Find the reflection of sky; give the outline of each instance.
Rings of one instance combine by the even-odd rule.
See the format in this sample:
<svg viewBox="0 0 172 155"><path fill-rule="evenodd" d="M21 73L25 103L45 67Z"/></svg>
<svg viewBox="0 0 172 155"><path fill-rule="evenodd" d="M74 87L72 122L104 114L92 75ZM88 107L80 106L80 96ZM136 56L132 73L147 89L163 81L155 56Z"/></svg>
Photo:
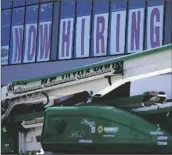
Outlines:
<svg viewBox="0 0 172 155"><path fill-rule="evenodd" d="M35 6L31 6L27 7L27 10L30 11L35 11L39 8L38 7L36 4Z"/></svg>
<svg viewBox="0 0 172 155"><path fill-rule="evenodd" d="M24 7L20 8L15 8L13 11L13 13L12 18L13 16L12 21L12 25L20 25L24 23Z"/></svg>
<svg viewBox="0 0 172 155"><path fill-rule="evenodd" d="M11 11L9 10L6 10L2 11L2 27L5 27L10 26L10 19Z"/></svg>
<svg viewBox="0 0 172 155"><path fill-rule="evenodd" d="M48 3L50 4L41 4L40 9L40 20L39 18L40 22L48 21L52 21L52 10L53 6L52 3Z"/></svg>

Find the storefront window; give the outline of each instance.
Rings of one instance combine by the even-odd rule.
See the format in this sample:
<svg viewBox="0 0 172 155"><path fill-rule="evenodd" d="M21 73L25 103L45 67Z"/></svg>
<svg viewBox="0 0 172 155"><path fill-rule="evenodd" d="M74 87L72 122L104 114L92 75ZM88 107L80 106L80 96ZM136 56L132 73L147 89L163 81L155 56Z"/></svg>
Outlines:
<svg viewBox="0 0 172 155"><path fill-rule="evenodd" d="M91 25L90 27L91 21L91 15L92 1L90 0L82 0L77 2L77 15L76 28L75 47L74 54L75 58L78 58L89 57L90 45L90 31Z"/></svg>
<svg viewBox="0 0 172 155"><path fill-rule="evenodd" d="M40 3L45 2L50 2L55 0L40 0Z"/></svg>
<svg viewBox="0 0 172 155"><path fill-rule="evenodd" d="M164 37L164 44L168 44L172 43L172 16L171 18L172 12L172 1L168 0L167 2L166 0L166 9L165 24L165 28L164 26L165 31L163 32L165 32Z"/></svg>
<svg viewBox="0 0 172 155"><path fill-rule="evenodd" d="M14 0L13 3L13 5L14 7L23 6L25 5L25 0Z"/></svg>
<svg viewBox="0 0 172 155"><path fill-rule="evenodd" d="M110 18L109 33L108 50L108 55L115 55L124 54L125 48L125 37L126 21L126 17L127 1L125 0L120 0L118 1L111 1L111 7L110 14L111 12Z"/></svg>
<svg viewBox="0 0 172 155"><path fill-rule="evenodd" d="M12 4L12 0L1 0L1 8L3 9L10 8Z"/></svg>
<svg viewBox="0 0 172 155"><path fill-rule="evenodd" d="M105 0L99 1L100 0L96 0L94 1L93 14L92 33L91 39L91 56L105 56L107 53L107 45L108 29L109 7L109 1Z"/></svg>
<svg viewBox="0 0 172 155"><path fill-rule="evenodd" d="M10 30L11 12L10 10L5 10L1 12L2 14L2 25L1 34L2 32L1 41L1 64L4 65L8 64L9 52L9 44L10 34Z"/></svg>
<svg viewBox="0 0 172 155"><path fill-rule="evenodd" d="M56 40L59 40L58 35L59 37L58 33L59 35L59 24L60 20L59 22L60 14L59 16L60 12L59 14L60 8L60 4L59 2L55 2L54 5L53 19L52 34L51 48L51 52L50 57L51 55L51 60L56 60L57 58L57 49L58 41Z"/></svg>
<svg viewBox="0 0 172 155"><path fill-rule="evenodd" d="M37 59L38 63L40 61L48 61L50 58L50 54L51 38L52 21L52 12L53 4L51 3L44 3L46 4L41 4L40 7L40 11L39 26L39 30L38 37L39 35L38 42L38 46Z"/></svg>
<svg viewBox="0 0 172 155"><path fill-rule="evenodd" d="M36 4L39 3L39 0L26 0L26 5L32 4Z"/></svg>
<svg viewBox="0 0 172 155"><path fill-rule="evenodd" d="M13 10L12 19L12 32L11 39L10 56L10 63L12 64L16 64L21 63L22 59L23 45L23 34L24 24L23 26L24 22L24 10L25 12L24 8L17 8Z"/></svg>
<svg viewBox="0 0 172 155"><path fill-rule="evenodd" d="M73 44L74 26L75 6L75 1L73 0L69 0L71 1L62 1L61 4L61 14L60 27L59 40L59 44L58 49L59 47L58 54L58 58L61 59L70 59L72 58Z"/></svg>
<svg viewBox="0 0 172 155"><path fill-rule="evenodd" d="M25 28L24 45L24 63L35 62L36 53L37 47L37 28L38 12L38 6L36 5L32 6L28 6L26 9L26 23Z"/></svg>

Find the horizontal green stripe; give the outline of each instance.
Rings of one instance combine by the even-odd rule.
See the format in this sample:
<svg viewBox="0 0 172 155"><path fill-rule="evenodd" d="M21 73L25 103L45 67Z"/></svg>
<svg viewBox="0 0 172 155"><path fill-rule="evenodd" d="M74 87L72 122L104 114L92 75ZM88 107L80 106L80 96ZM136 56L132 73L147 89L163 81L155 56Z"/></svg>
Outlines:
<svg viewBox="0 0 172 155"><path fill-rule="evenodd" d="M49 75L48 76L44 76L36 78L26 80L22 80L11 82L14 84L20 84L32 82L47 78L53 77L55 76L59 76L70 73L75 72L82 70L89 69L94 67L98 67L98 66L116 62L130 60L135 59L141 57L143 57L149 55L155 54L160 52L164 52L168 50L172 49L172 44L170 44L157 48L153 49L144 51L142 52L131 54L125 56L121 56L117 58L113 58L109 60L107 60L100 62L88 65L81 67L75 68L75 69L63 72Z"/></svg>

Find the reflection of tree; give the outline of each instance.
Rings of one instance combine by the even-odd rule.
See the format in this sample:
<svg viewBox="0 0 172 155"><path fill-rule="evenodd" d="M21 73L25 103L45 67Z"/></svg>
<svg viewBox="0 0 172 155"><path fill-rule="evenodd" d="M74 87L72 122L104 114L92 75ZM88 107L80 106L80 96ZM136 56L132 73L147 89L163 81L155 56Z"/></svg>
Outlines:
<svg viewBox="0 0 172 155"><path fill-rule="evenodd" d="M6 57L8 54L8 49L4 48L2 48L1 51L1 57Z"/></svg>

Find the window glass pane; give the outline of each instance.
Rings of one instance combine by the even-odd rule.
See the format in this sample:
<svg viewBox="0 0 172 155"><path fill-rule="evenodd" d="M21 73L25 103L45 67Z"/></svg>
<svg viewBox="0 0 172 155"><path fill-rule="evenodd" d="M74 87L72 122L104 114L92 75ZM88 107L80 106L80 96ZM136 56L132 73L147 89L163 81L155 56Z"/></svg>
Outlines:
<svg viewBox="0 0 172 155"><path fill-rule="evenodd" d="M56 60L57 58L57 50L58 52L57 47L58 43L57 39L58 41L58 37L59 31L58 33L59 29L58 31L59 27L59 17L60 19L59 14L60 4L59 2L55 2L54 5L54 11L53 15L54 13L53 20L53 25L52 29L53 27L51 46L52 46L51 49L51 55L50 53L51 57L51 60Z"/></svg>
<svg viewBox="0 0 172 155"><path fill-rule="evenodd" d="M148 6L148 7L155 6L163 5L165 0L147 0ZM166 0L168 1L170 0Z"/></svg>
<svg viewBox="0 0 172 155"><path fill-rule="evenodd" d="M38 6L36 5L34 6L28 6L26 9L26 24L25 31L24 46L25 46L24 51L24 63L33 62L35 62L35 59L37 47L37 27L38 11Z"/></svg>
<svg viewBox="0 0 172 155"><path fill-rule="evenodd" d="M26 0L26 5L32 4L36 4L39 3L39 0Z"/></svg>
<svg viewBox="0 0 172 155"><path fill-rule="evenodd" d="M110 21L109 38L110 36L108 43L109 44L108 49L108 55L115 55L124 54L125 50L125 38L126 20L126 12L127 4L126 0L116 0L111 2L111 14Z"/></svg>
<svg viewBox="0 0 172 155"><path fill-rule="evenodd" d="M25 0L14 0L13 3L13 5L14 7L19 6L24 6L25 4Z"/></svg>
<svg viewBox="0 0 172 155"><path fill-rule="evenodd" d="M138 0L140 1L136 0L129 0L129 9L131 9L144 8L145 6L145 0Z"/></svg>
<svg viewBox="0 0 172 155"><path fill-rule="evenodd" d="M111 4L111 11L114 12L119 11L126 10L127 6L127 1L125 0L115 0L117 1L112 1Z"/></svg>
<svg viewBox="0 0 172 155"><path fill-rule="evenodd" d="M146 32L145 47L146 45L145 49L149 49L156 48L162 46L163 38L163 26L164 6L164 0L148 0L147 18L146 20L147 22Z"/></svg>
<svg viewBox="0 0 172 155"><path fill-rule="evenodd" d="M9 10L6 10L2 11L2 25L1 34L2 32L1 41L1 64L3 65L8 64L9 49L9 45L10 29L11 11Z"/></svg>
<svg viewBox="0 0 172 155"><path fill-rule="evenodd" d="M128 23L127 26L127 34L126 51L128 53L139 52L143 51L143 47L144 33L144 26L145 26L144 22L145 4L145 0L130 0L129 3Z"/></svg>
<svg viewBox="0 0 172 155"><path fill-rule="evenodd" d="M45 2L50 2L55 0L40 0L40 3Z"/></svg>
<svg viewBox="0 0 172 155"><path fill-rule="evenodd" d="M62 1L61 4L61 15L60 26L59 49L58 55L59 59L71 59L72 57L72 52L73 40L74 24L75 6L75 1L73 0L69 0L71 1Z"/></svg>
<svg viewBox="0 0 172 155"><path fill-rule="evenodd" d="M107 45L108 27L108 21L109 13L108 15L109 5L109 1L105 0L100 0L102 1L96 0L94 2L93 10L94 8L93 13L94 14L93 17L92 29L92 33L91 40L92 38L91 45L91 56L102 56L107 54Z"/></svg>
<svg viewBox="0 0 172 155"><path fill-rule="evenodd" d="M165 2L167 3L166 6L166 14L165 21L165 25L164 29L165 27L165 31L164 38L165 36L164 40L164 44L168 44L172 43L172 16L171 18L172 12L172 1L168 0L170 1Z"/></svg>
<svg viewBox="0 0 172 155"><path fill-rule="evenodd" d="M1 5L2 9L9 8L10 8L12 4L12 0L2 0L1 3Z"/></svg>
<svg viewBox="0 0 172 155"><path fill-rule="evenodd" d="M22 47L23 41L23 29L24 25L23 27L24 21L24 10L25 12L24 8L17 8L13 10L12 21L12 34L11 39L10 56L10 63L13 64L21 63L22 58L23 46Z"/></svg>
<svg viewBox="0 0 172 155"><path fill-rule="evenodd" d="M37 61L48 61L50 58L50 53L51 37L52 20L52 12L53 4L51 3L44 3L46 4L41 4L40 7L40 16L39 27L39 31L38 36L39 34L38 48Z"/></svg>
<svg viewBox="0 0 172 155"><path fill-rule="evenodd" d="M89 46L90 40L90 31L91 25L90 27L91 16L90 18L91 12L91 8L92 4L91 0L81 0L83 1L78 1L77 8L77 16L76 29L75 46L74 55L76 58L89 57L90 45Z"/></svg>

